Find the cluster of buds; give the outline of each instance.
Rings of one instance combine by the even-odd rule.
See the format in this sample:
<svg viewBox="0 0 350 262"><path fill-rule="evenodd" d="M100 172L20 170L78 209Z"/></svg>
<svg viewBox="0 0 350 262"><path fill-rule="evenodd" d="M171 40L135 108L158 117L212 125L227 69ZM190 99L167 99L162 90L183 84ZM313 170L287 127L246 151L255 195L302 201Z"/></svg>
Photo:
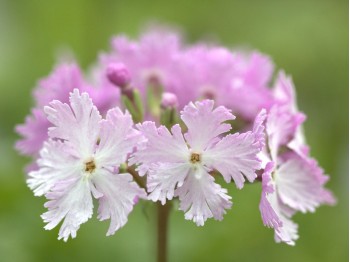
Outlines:
<svg viewBox="0 0 350 262"><path fill-rule="evenodd" d="M179 201L178 209L185 213L185 219L192 220L197 226L203 226L208 218L221 220L232 205L231 197L223 183L234 183L238 189L242 189L246 180L261 187L261 201L257 206L260 210L263 224L274 229L276 241L293 245L298 237L297 226L291 219L296 212L314 212L317 207L323 204L335 204L335 198L324 186L328 178L309 153L302 126L306 116L297 109L295 89L291 79L282 71L278 72L276 79L272 79L274 68L270 58L255 51L249 52L231 51L223 47L206 45L202 43L191 46L184 45L177 34L170 32L149 31L145 33L137 43L123 36L114 38L111 52L102 54L92 73L91 82L87 81L76 64L71 62L58 65L50 76L40 81L34 92L35 105L25 122L15 128L22 138L15 145L19 152L32 158L32 162L27 168L27 183L36 196L45 196L48 200L44 206L49 210L42 215L46 229L52 229L62 222L59 234L60 239L74 238L79 227L93 215L93 198L99 200L98 219L103 220L110 219L110 225L107 235L111 235L125 224L135 204L145 201L159 201L163 205L170 201Z"/></svg>

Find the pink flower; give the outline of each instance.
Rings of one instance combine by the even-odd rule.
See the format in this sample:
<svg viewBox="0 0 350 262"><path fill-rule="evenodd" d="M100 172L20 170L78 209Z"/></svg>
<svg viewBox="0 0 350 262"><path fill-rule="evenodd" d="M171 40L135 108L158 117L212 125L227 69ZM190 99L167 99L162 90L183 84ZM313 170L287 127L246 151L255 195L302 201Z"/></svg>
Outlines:
<svg viewBox="0 0 350 262"><path fill-rule="evenodd" d="M329 178L323 174L323 170L319 168L316 161L312 160L307 161L295 153L287 153L279 165L274 166L273 162L268 163L262 177L263 187L260 205L260 210L264 224L275 229L275 238L277 242L284 242L290 245L294 245L296 240L298 239L297 226L291 219L295 212L299 211L303 213L310 212L315 212L316 208L323 204L334 204L334 198L330 192L323 187Z"/></svg>
<svg viewBox="0 0 350 262"><path fill-rule="evenodd" d="M272 160L276 162L279 149L284 146L287 146L289 142L293 140L296 133L299 129L305 118L304 114L298 112L296 113L291 113L287 107L285 106L274 105L270 110L266 122L266 131L268 139L268 146L271 153Z"/></svg>
<svg viewBox="0 0 350 262"><path fill-rule="evenodd" d="M272 77L274 65L271 59L267 56L256 51L251 52L233 52L234 68L234 74L230 82L232 91L232 95L230 107L236 113L251 121L262 108L269 109L273 103L273 96L270 89L268 88L268 84Z"/></svg>
<svg viewBox="0 0 350 262"><path fill-rule="evenodd" d="M228 49L217 46L208 46L203 44L199 44L180 53L174 63L173 74L177 76L167 88L178 96L180 107L184 106L190 101L206 98L215 100L219 104L228 107L248 120L253 120L257 113L263 108L269 108L273 101L273 96L271 91L268 87L268 82L272 76L273 68L273 64L269 58L257 52L248 53L234 52Z"/></svg>
<svg viewBox="0 0 350 262"><path fill-rule="evenodd" d="M108 66L112 63L123 63L129 70L133 85L140 89L141 93L144 94L147 87L153 83L159 84L165 87L171 85L172 80L176 77L172 72L174 61L180 50L181 42L179 36L175 33L171 33L160 30L152 30L143 34L138 42L131 41L124 36L115 37L112 41L112 50L110 54L102 54L100 57L100 63L99 68L95 71L97 78L102 79L106 79L105 73Z"/></svg>
<svg viewBox="0 0 350 262"><path fill-rule="evenodd" d="M34 108L31 115L27 116L24 124L18 125L16 127L16 132L22 136L22 139L16 142L16 149L24 155L31 156L36 156L42 147L44 141L48 138L47 131L50 124L47 120L45 115L43 111L39 109Z"/></svg>
<svg viewBox="0 0 350 262"><path fill-rule="evenodd" d="M234 62L232 53L227 49L220 47L211 47L201 44L184 51L179 58L174 70L178 77L169 88L170 92L174 93L178 96L180 107L182 107L192 101L199 99L208 99L215 100L217 104L225 106L230 106L232 102L232 91L230 88L232 78L235 72L234 69Z"/></svg>
<svg viewBox="0 0 350 262"><path fill-rule="evenodd" d="M296 119L296 123L295 132L292 139L289 142L287 146L301 156L307 158L309 153L309 148L306 141L303 128L301 124L305 121L306 117L303 113L298 112L298 108L297 105L295 88L293 83L291 77L285 75L283 71L279 72L277 80L275 84L274 90L274 94L276 103L284 107L289 114L293 114Z"/></svg>
<svg viewBox="0 0 350 262"><path fill-rule="evenodd" d="M76 63L63 63L56 66L53 71L48 77L43 79L39 81L39 85L35 88L34 93L36 104L40 109L46 106L53 100L58 100L65 103L69 101L69 93L76 89L83 91L88 91L90 88L85 81L82 73L79 67Z"/></svg>
<svg viewBox="0 0 350 262"><path fill-rule="evenodd" d="M87 93L80 94L76 88L70 95L70 105L61 102L56 100L50 103L45 109L48 119L53 125L49 130L50 139L45 143L37 162L40 169L29 173L28 185L38 197L45 194L49 201L45 205L49 210L41 216L47 224L44 228L50 230L63 221L58 237L66 242L70 235L73 239L81 224L86 222L92 215L93 209L93 196L99 200L98 218L101 220L112 219L107 235L111 235L127 222L127 216L132 210L135 197L146 197L145 192L133 181L131 174L121 174L117 172L119 166L127 160L127 155L133 151L134 146L140 138L139 133L133 129L133 122L129 113L123 114L119 108L108 110L106 119L102 119L97 109L93 104Z"/></svg>
<svg viewBox="0 0 350 262"><path fill-rule="evenodd" d="M55 99L59 100L63 102L68 102L69 98L69 93L75 88L83 91L90 89L84 81L79 67L75 63L59 64L48 77L40 81L38 86L34 91L35 103L35 107L32 111L31 115L26 117L25 123L16 126L16 130L22 137L16 144L17 150L24 155L36 157L43 145L44 141L48 139L47 132L48 127L52 125L50 123L46 118L43 109L48 103Z"/></svg>
<svg viewBox="0 0 350 262"><path fill-rule="evenodd" d="M138 171L143 175L148 172L147 186L150 193L149 198L154 201L161 201L163 205L167 200L171 200L174 196L178 196L180 200L180 210L186 212L185 218L193 221L200 226L209 218L222 219L226 209L231 207L231 197L227 195L227 190L218 185L210 172L219 171L227 183L233 180L238 188L242 188L246 177L252 183L256 177L255 171L261 167L256 155L259 151L259 143L257 143L255 134L251 132L223 135L231 130L231 125L223 122L236 118L223 106L213 109L214 104L213 100L205 100L201 102L191 103L185 107L181 114L181 118L187 128L187 132L183 135L179 125L175 125L171 128L171 132L163 126L157 128L153 122L145 122L137 126L147 139L140 145L138 150L131 159L131 163L139 163Z"/></svg>
<svg viewBox="0 0 350 262"><path fill-rule="evenodd" d="M128 68L132 80L131 85L139 89L142 95L146 98L146 89L151 86L161 86L166 91L174 94L178 97L179 108L182 108L190 102L199 99L213 99L219 104L230 108L247 120L253 120L257 113L263 108L269 109L274 102L272 91L268 88L268 84L271 79L274 66L270 58L255 51L250 53L234 52L223 47L200 44L188 48L182 44L181 36L176 33L163 31L155 29L144 33L138 41L132 41L123 36L114 38L112 42L112 51L107 54L102 54L98 65L94 73L97 86L109 93L116 88L107 78L106 74L111 64L122 63ZM113 96L98 92L102 98L108 99Z"/></svg>
<svg viewBox="0 0 350 262"><path fill-rule="evenodd" d="M286 78L284 74L280 73L275 90L275 95L278 102L271 109L268 114L266 121L266 133L268 142L264 151L263 159L266 165L264 173L262 177L263 187L260 205L260 209L264 224L275 229L275 238L277 242L284 242L290 245L294 245L295 241L298 237L297 230L297 226L291 219L292 215L299 211L303 213L308 212L313 212L322 204L335 204L335 199L331 192L324 188L324 186L328 179L315 160L309 156L308 147L305 143L302 132L302 124L305 118L303 114L299 112L297 108L294 87L290 79Z"/></svg>

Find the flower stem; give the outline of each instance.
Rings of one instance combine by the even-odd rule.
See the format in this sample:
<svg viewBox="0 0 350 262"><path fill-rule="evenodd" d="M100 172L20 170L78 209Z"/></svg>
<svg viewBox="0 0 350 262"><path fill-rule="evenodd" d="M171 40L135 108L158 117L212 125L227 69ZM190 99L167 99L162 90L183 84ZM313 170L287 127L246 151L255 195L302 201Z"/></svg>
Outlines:
<svg viewBox="0 0 350 262"><path fill-rule="evenodd" d="M132 175L136 183L142 188L146 189L146 187L145 182L143 178L139 176L138 172L136 172L134 168L130 167L127 167L126 169L126 173L127 172Z"/></svg>
<svg viewBox="0 0 350 262"><path fill-rule="evenodd" d="M157 261L160 262L166 262L167 260L167 251L168 225L168 221L170 209L170 203L168 202L164 205L158 202L157 205Z"/></svg>

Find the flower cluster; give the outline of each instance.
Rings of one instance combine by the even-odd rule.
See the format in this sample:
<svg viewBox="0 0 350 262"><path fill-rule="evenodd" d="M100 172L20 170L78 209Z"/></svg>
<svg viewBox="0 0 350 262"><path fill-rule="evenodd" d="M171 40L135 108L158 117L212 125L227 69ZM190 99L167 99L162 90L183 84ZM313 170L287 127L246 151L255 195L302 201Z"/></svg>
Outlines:
<svg viewBox="0 0 350 262"><path fill-rule="evenodd" d="M98 200L98 219L111 219L107 236L124 226L135 204L149 200L165 204L175 198L179 200L179 209L185 213L185 218L202 227L209 217L220 221L232 204L228 190L223 187L223 182L234 183L238 189L242 189L246 180L261 186L262 192L259 207L264 225L274 229L276 241L293 245L298 237L297 226L291 219L296 212L312 212L322 204L335 204L335 199L331 192L324 188L328 178L309 153L302 126L306 116L297 109L295 90L292 81L283 71L279 72L272 87L274 66L270 58L258 52L231 51L223 47L201 43L191 46L186 46L175 32L157 31L147 31L138 41L133 41L124 36L113 38L111 51L101 55L90 76L84 77L77 64L70 62L59 64L50 76L40 81L34 92L35 105L25 123L15 127L21 138L16 144L17 150L24 155L32 157L33 161L27 168L27 183L36 196L45 196L47 200L45 207L49 210L41 216L47 224L44 229L53 229L63 220L58 239L74 238L79 227L93 215L93 198Z"/></svg>

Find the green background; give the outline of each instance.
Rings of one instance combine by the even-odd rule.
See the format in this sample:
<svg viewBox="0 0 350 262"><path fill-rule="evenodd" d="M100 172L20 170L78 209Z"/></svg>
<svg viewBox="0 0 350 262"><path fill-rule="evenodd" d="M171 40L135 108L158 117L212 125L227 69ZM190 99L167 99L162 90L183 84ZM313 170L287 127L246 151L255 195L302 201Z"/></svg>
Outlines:
<svg viewBox="0 0 350 262"><path fill-rule="evenodd" d="M188 41L203 39L216 39L227 46L247 46L271 55L277 67L292 75L298 92L299 107L309 116L304 128L313 153L331 177L329 185L339 200L336 207L320 207L315 214L296 215L295 220L299 225L300 238L295 247L274 243L272 230L263 227L258 209L260 194L259 185L247 185L241 192L229 186L230 193L233 197L234 205L222 222L210 221L203 227L197 227L191 222L184 220L182 212L172 212L170 223L170 261L348 261L348 69L348 2L331 0L289 1L191 1L187 0L167 1L83 1L62 0L58 1L0 1L0 209L0 261L154 261L154 216L146 218L140 206L132 213L126 226L111 237L104 237L109 223L100 223L95 218L82 226L76 239L66 243L56 240L58 230L45 231L39 215L44 211L43 205L44 199L35 198L26 186L23 168L27 160L17 155L12 146L17 137L13 131L14 125L22 122L32 103L31 92L37 80L50 72L61 50L71 50L84 69L94 62L100 50L107 50L111 36L122 32L136 37L147 22L158 21L180 27L186 33ZM147 212L151 214L153 209L148 207Z"/></svg>

